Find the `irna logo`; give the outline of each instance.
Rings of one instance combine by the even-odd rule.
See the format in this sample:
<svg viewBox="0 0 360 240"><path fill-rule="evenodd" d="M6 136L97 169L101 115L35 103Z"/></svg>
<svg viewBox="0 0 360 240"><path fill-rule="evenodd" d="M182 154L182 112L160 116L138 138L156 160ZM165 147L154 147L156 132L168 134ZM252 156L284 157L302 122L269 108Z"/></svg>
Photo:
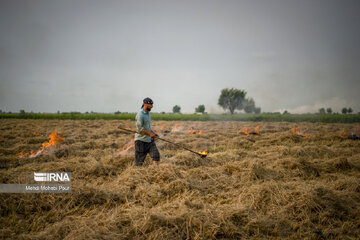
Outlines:
<svg viewBox="0 0 360 240"><path fill-rule="evenodd" d="M39 182L70 182L70 176L71 174L66 172L62 173L38 173L34 172L34 180Z"/></svg>

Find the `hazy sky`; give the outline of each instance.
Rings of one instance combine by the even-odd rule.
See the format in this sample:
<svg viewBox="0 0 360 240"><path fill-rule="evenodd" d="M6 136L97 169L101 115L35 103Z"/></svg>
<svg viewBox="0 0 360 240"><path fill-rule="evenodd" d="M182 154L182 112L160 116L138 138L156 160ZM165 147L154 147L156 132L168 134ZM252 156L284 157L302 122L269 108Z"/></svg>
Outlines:
<svg viewBox="0 0 360 240"><path fill-rule="evenodd" d="M217 102L221 88L232 87L245 90L264 111L316 112L320 107L331 107L338 112L344 106L353 108L357 113L360 108L360 1L338 0L253 0L249 1L209 0L176 1L130 0L126 1L50 0L0 0L0 110L17 112L21 109L35 112L82 111L112 112L119 111L138 112L144 97L151 97L154 101L154 111L170 112L175 104L181 105L183 112L191 112L200 104L205 104L208 112L221 112Z"/></svg>

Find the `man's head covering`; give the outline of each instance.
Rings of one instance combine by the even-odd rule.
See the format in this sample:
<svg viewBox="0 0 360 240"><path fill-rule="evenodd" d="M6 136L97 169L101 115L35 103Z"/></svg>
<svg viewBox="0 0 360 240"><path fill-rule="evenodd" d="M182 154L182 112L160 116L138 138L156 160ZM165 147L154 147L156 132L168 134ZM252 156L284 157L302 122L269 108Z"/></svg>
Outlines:
<svg viewBox="0 0 360 240"><path fill-rule="evenodd" d="M146 97L143 101L144 104L153 104L153 103L152 99L151 99L147 97L147 99Z"/></svg>
<svg viewBox="0 0 360 240"><path fill-rule="evenodd" d="M143 108L144 104L153 104L153 103L152 99L151 99L147 97L147 99L146 97L143 101L143 105L140 107Z"/></svg>

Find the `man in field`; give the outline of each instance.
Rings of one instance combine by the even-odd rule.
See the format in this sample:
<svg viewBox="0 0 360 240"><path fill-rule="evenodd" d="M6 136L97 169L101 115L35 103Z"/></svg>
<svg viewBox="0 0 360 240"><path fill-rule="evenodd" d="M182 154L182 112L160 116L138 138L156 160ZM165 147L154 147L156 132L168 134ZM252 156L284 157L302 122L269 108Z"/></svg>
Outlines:
<svg viewBox="0 0 360 240"><path fill-rule="evenodd" d="M156 138L157 139L158 135L151 130L151 121L150 112L153 106L153 102L150 98L146 98L143 100L143 104L140 111L136 114L136 121L137 133L135 133L135 165L139 166L143 165L145 158L148 153L152 159L154 164L159 163L160 159L160 155L155 143Z"/></svg>

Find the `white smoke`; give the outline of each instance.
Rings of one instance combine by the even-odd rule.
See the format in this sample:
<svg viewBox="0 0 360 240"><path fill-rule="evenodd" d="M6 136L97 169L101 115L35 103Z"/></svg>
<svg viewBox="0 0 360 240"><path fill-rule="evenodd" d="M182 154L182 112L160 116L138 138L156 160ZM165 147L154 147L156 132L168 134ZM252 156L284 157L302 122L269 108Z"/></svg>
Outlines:
<svg viewBox="0 0 360 240"><path fill-rule="evenodd" d="M338 98L339 97L335 97L322 102L315 102L314 104L310 105L304 105L289 109L283 108L274 111L283 113L286 109L289 113L299 114L306 113L318 113L320 108L325 108L325 111L327 108L331 108L333 112L337 112L341 113L342 108L346 107L347 108L351 107L353 109L353 113L356 113L356 109L353 108L354 105L355 107L355 103L346 101L346 100Z"/></svg>

